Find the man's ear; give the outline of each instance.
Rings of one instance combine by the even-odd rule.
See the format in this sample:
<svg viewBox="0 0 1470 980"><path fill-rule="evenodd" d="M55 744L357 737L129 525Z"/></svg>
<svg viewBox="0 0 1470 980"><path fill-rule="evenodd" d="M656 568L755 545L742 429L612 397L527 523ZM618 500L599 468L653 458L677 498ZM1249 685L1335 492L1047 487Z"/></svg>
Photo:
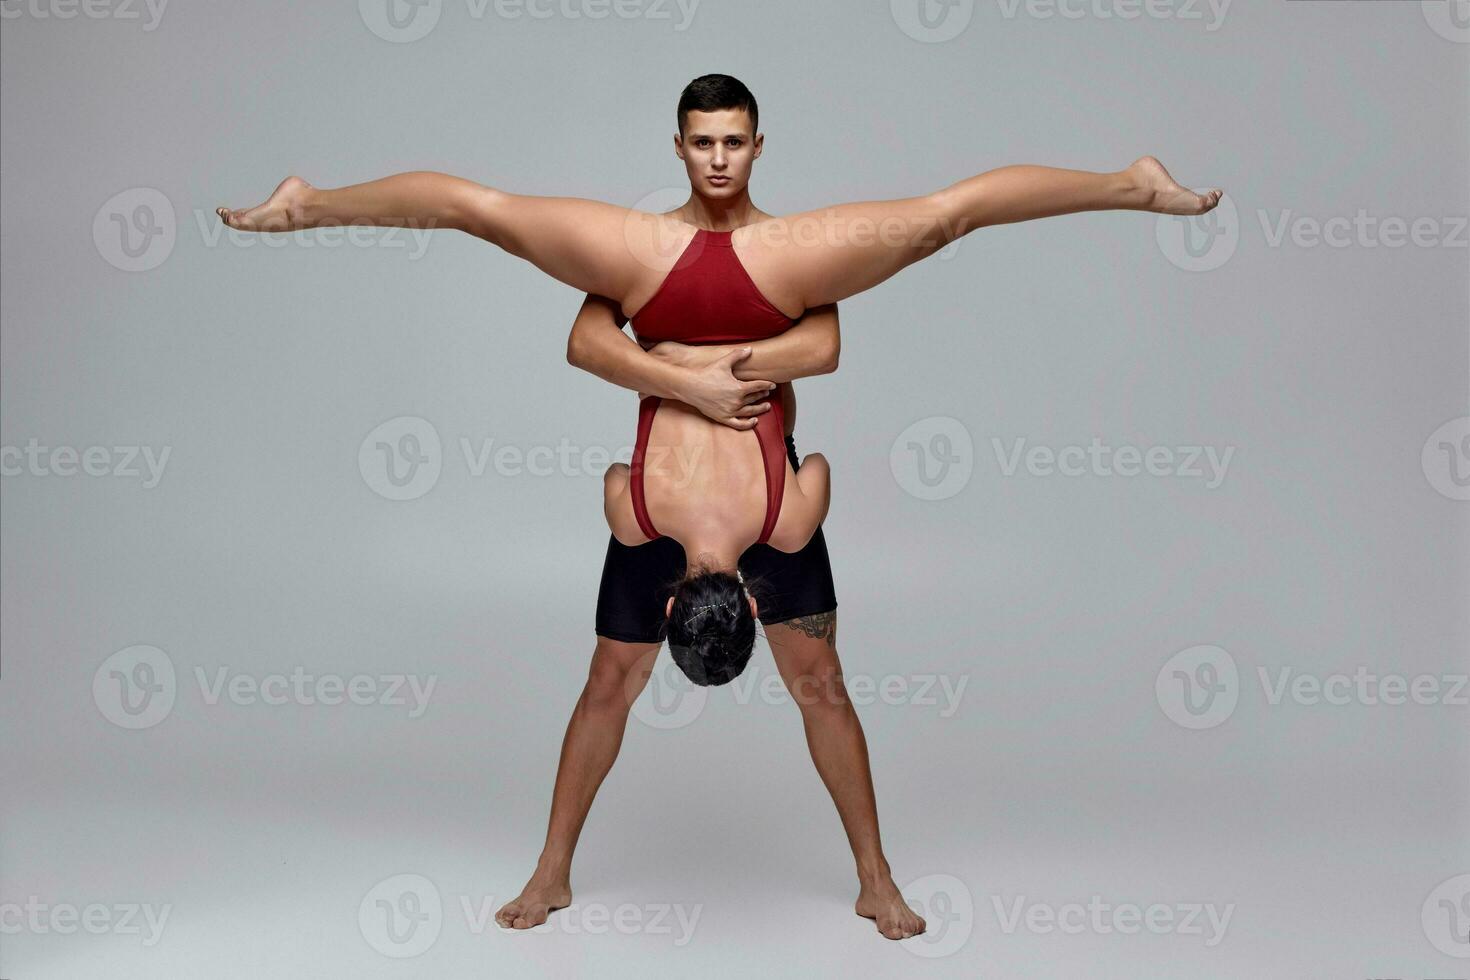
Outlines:
<svg viewBox="0 0 1470 980"><path fill-rule="evenodd" d="M668 599L666 605L666 618L669 618L671 615L672 606L675 598L671 595Z"/></svg>
<svg viewBox="0 0 1470 980"><path fill-rule="evenodd" d="M684 160L683 142L681 134L677 133L674 136L674 144L676 155L680 160Z"/></svg>
<svg viewBox="0 0 1470 980"><path fill-rule="evenodd" d="M763 146L763 133L757 133L753 141L753 150L754 148L753 158L759 158L761 154Z"/></svg>

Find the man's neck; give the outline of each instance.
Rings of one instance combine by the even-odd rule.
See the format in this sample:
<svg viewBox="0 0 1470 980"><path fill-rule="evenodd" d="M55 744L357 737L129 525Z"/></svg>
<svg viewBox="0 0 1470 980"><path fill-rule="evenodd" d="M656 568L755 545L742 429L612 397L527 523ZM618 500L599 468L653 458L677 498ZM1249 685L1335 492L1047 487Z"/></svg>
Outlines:
<svg viewBox="0 0 1470 980"><path fill-rule="evenodd" d="M693 192L690 198L678 211L680 218L697 227L712 231L731 231L764 218L764 213L754 206L746 188L738 197L728 200L711 200Z"/></svg>

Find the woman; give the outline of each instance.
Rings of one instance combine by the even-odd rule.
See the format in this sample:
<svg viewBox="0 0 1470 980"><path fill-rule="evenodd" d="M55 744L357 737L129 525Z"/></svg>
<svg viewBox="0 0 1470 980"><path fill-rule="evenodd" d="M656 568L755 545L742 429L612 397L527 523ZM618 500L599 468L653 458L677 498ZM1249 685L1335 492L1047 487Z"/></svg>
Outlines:
<svg viewBox="0 0 1470 980"><path fill-rule="evenodd" d="M787 405L795 406L787 384L765 411L754 415L752 431L740 431L713 421L682 401L642 396L632 464L614 464L605 474L604 511L615 539L625 546L637 546L668 535L684 547L686 570L664 606L666 634L674 661L698 685L721 685L738 676L752 656L759 585L743 581L737 562L751 544L766 544L788 555L803 550L827 514L830 489L829 467L821 454L809 454L803 465L787 458ZM752 283L731 243L732 232L699 229L655 293L630 319L640 344L709 344L767 339L790 331L795 321L771 304ZM751 399L766 396L763 386L751 385Z"/></svg>

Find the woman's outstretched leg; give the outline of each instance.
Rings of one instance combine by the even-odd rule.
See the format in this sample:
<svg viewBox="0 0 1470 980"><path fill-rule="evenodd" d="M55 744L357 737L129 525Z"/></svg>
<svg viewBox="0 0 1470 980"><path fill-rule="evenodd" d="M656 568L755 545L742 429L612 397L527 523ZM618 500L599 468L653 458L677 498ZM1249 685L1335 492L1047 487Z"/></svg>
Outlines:
<svg viewBox="0 0 1470 980"><path fill-rule="evenodd" d="M679 228L679 222L589 199L517 195L445 173L415 170L336 189L319 188L296 176L285 178L265 203L243 211L220 207L216 212L229 227L248 232L287 232L317 227L355 225L453 229L472 234L536 265L541 270L574 288L623 302L629 295L649 294L673 265L681 248L669 246L674 239L693 237Z"/></svg>
<svg viewBox="0 0 1470 980"><path fill-rule="evenodd" d="M1086 211L1121 209L1187 215L1202 214L1217 206L1222 193L1216 189L1200 195L1179 185L1156 159L1145 156L1121 172L1101 173L1027 165L1007 166L968 178L931 194L903 199L854 203L773 219L739 229L733 239L742 262L761 291L782 310L800 310L838 301L869 289L976 228Z"/></svg>

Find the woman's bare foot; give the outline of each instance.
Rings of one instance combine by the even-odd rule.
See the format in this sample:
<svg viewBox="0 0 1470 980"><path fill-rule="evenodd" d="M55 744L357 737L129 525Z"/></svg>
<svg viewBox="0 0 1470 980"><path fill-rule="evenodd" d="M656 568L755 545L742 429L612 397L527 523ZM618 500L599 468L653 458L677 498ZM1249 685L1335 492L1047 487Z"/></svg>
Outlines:
<svg viewBox="0 0 1470 980"><path fill-rule="evenodd" d="M1182 215L1197 215L1207 213L1215 208L1223 195L1223 190L1215 189L1199 194L1177 183L1159 161L1151 156L1145 156L1134 162L1126 171L1143 195L1141 210L1159 213Z"/></svg>
<svg viewBox="0 0 1470 980"><path fill-rule="evenodd" d="M571 902L572 895L568 878L541 879L534 875L521 893L498 910L495 915L496 923L504 928L528 929L545 922L550 912L567 907Z"/></svg>
<svg viewBox="0 0 1470 980"><path fill-rule="evenodd" d="M282 232L298 230L306 227L306 207L307 195L315 188L302 178L288 175L278 186L265 203L246 210L234 210L222 207L217 208L217 213L228 226L237 230L253 232Z"/></svg>
<svg viewBox="0 0 1470 980"><path fill-rule="evenodd" d="M856 913L860 916L874 920L879 932L887 938L896 940L908 938L926 932L926 922L908 906L891 877L886 874L875 880L863 880L855 908Z"/></svg>

